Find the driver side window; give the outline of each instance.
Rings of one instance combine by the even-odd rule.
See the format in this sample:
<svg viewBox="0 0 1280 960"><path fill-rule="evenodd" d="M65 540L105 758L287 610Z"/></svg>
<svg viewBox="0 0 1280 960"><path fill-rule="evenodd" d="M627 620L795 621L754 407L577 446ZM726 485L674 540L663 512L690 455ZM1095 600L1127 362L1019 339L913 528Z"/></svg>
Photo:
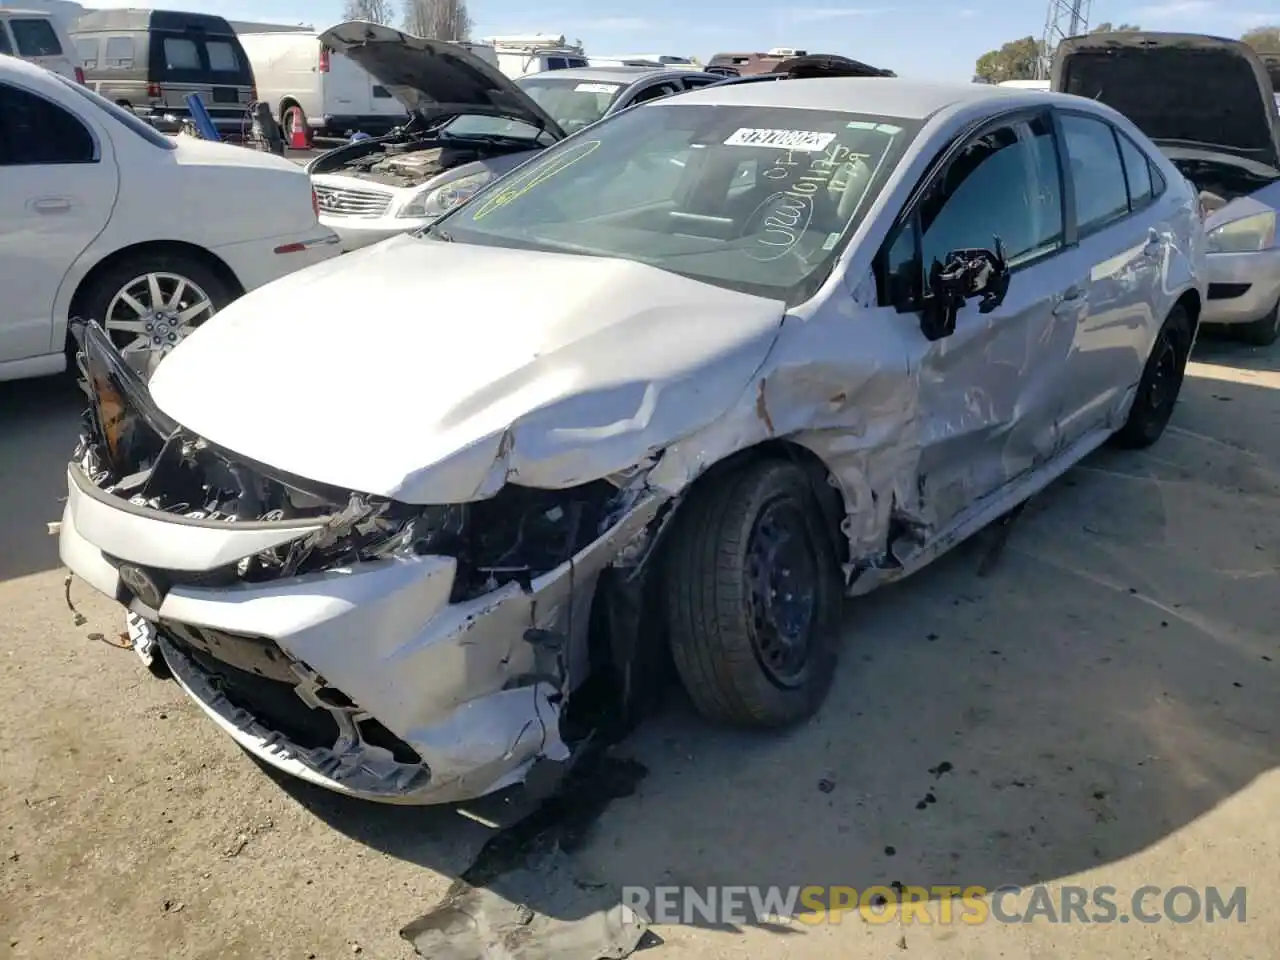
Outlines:
<svg viewBox="0 0 1280 960"><path fill-rule="evenodd" d="M1064 242L1062 192L1055 139L1048 117L1014 123L983 132L960 151L922 199L914 216L919 226L901 231L885 255L885 302L916 310L922 284L935 260L944 264L950 251L977 247L995 252L997 237L1011 267L1061 248ZM914 241L919 229L919 259Z"/></svg>

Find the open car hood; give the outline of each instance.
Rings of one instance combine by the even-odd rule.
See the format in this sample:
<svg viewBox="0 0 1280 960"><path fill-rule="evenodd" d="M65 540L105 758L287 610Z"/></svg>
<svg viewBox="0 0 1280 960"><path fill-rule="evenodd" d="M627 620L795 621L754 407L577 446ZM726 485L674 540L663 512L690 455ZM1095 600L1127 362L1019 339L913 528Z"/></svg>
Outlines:
<svg viewBox="0 0 1280 960"><path fill-rule="evenodd" d="M1280 128L1277 124L1277 107L1268 71L1252 48L1236 40L1191 34L1128 32L1068 37L1056 48L1050 89L1098 100L1121 112L1156 143L1211 144L1215 149L1280 169Z"/></svg>
<svg viewBox="0 0 1280 960"><path fill-rule="evenodd" d="M410 111L430 119L451 115L487 115L519 120L540 128L560 140L566 135L557 122L501 72L457 43L414 36L386 26L363 21L346 21L325 31L319 38L324 45L358 63Z"/></svg>

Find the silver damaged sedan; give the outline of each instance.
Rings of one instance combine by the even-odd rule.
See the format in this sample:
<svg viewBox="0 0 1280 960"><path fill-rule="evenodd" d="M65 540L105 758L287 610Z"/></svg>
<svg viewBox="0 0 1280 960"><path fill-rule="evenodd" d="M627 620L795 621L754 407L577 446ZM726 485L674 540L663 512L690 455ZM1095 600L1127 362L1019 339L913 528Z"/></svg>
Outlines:
<svg viewBox="0 0 1280 960"><path fill-rule="evenodd" d="M1195 189L1132 123L1104 105L1050 93L877 79L806 79L702 89L619 114L564 140L490 185L431 226L295 274L238 300L183 342L144 383L91 321L76 324L90 408L69 472L60 555L77 576L124 605L138 655L172 676L226 734L266 763L337 792L392 803L450 803L523 783L554 783L599 722L636 714L670 662L699 709L712 720L761 729L789 725L818 710L833 678L842 598L905 577L1031 496L1107 440L1142 448L1158 440L1174 408L1207 295L1204 230Z"/></svg>

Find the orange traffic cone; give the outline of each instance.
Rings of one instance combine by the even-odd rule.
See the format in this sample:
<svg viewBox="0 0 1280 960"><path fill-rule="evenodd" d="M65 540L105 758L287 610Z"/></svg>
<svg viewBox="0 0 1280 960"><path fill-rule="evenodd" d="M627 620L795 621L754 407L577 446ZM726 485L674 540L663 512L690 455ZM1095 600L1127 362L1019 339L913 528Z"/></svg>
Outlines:
<svg viewBox="0 0 1280 960"><path fill-rule="evenodd" d="M311 146L309 132L304 117L300 108L294 106L288 113L286 121L290 133L289 140L289 149L300 150L308 150Z"/></svg>

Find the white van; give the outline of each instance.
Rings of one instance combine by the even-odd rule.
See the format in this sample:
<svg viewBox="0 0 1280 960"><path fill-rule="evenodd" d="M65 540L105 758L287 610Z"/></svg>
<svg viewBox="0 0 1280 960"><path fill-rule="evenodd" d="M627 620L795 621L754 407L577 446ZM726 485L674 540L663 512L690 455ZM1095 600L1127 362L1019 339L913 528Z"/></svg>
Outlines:
<svg viewBox="0 0 1280 960"><path fill-rule="evenodd" d="M514 79L527 75L551 70L586 67L590 65L582 47L567 43L563 35L534 34L530 35L489 37L484 38L484 43L493 47L496 54L498 68L505 75Z"/></svg>
<svg viewBox="0 0 1280 960"><path fill-rule="evenodd" d="M237 32L252 67L259 99L270 105L272 113L290 138L296 125L302 125L308 136L321 135L345 136L357 131L375 135L385 133L407 121L407 114L401 103L354 62L325 48L314 30L300 29L295 31Z"/></svg>
<svg viewBox="0 0 1280 960"><path fill-rule="evenodd" d="M80 83L84 83L84 74L68 32L61 21L55 14L45 11L0 5L0 54L11 55L38 65Z"/></svg>

